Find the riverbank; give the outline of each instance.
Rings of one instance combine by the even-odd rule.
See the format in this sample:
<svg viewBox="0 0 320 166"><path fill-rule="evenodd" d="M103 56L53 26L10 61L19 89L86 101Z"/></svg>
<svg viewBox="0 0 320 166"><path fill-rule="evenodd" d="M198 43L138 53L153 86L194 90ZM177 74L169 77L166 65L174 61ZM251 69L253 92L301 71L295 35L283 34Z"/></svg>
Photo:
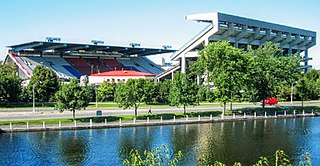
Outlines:
<svg viewBox="0 0 320 166"><path fill-rule="evenodd" d="M182 118L178 116L178 118L174 115L172 119L163 118L161 115L159 119L152 119L148 116L144 119L134 119L131 121L124 121L120 118L116 121L108 122L107 116L106 118L100 117L100 121L94 121L94 119L87 118L88 122L83 122L75 121L72 123L64 123L60 120L58 124L47 124L43 121L42 125L33 125L28 122L25 124L15 125L11 123L7 125L0 126L0 133L17 132L47 131L54 130L75 130L92 129L113 128L132 127L149 126L172 125L186 124L205 123L211 123L222 122L235 121L256 120L284 118L310 117L319 116L320 114L319 112L315 112L307 113L303 112L297 113L296 111L290 112L284 111L281 115L276 112L272 115L270 115L266 112L262 115L260 115L255 112L251 114L244 113L243 115L239 115L233 114L230 116L214 116L211 114L208 116L201 117L199 114L198 117L189 117L188 115Z"/></svg>

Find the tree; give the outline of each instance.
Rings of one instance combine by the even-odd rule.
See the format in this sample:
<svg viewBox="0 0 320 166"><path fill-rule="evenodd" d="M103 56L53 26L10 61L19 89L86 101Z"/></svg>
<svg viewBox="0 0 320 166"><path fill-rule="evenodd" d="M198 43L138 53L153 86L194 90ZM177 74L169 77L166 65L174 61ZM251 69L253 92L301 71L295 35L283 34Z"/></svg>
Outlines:
<svg viewBox="0 0 320 166"><path fill-rule="evenodd" d="M310 70L304 74L302 76L298 82L298 84L302 82L300 81L303 80L305 85L304 86L304 92L298 91L298 94L301 99L303 98L305 100L316 100L319 98L320 90L320 72L316 70L312 69L313 70Z"/></svg>
<svg viewBox="0 0 320 166"><path fill-rule="evenodd" d="M34 88L35 97L36 101L41 101L42 103L47 102L51 99L59 88L59 83L57 77L57 76L53 70L42 65L38 65L33 71L33 74L31 78L27 88L29 96L33 96L33 90Z"/></svg>
<svg viewBox="0 0 320 166"><path fill-rule="evenodd" d="M139 79L129 79L125 84L121 83L118 84L116 88L115 95L115 101L118 103L119 107L125 109L133 107L134 108L135 116L137 116L137 110L141 103L145 102L149 102L152 100L148 97L149 95L150 89L152 84L153 84L151 79L145 79L141 78Z"/></svg>
<svg viewBox="0 0 320 166"><path fill-rule="evenodd" d="M114 96L116 84L111 84L105 81L102 81L104 82L100 85L101 86L97 88L97 96L99 101L114 101Z"/></svg>
<svg viewBox="0 0 320 166"><path fill-rule="evenodd" d="M237 93L241 90L243 90L243 87L248 63L248 59L241 49L236 48L232 46L226 41L216 42L211 43L199 52L200 56L196 62L192 67L191 70L198 75L206 75L207 85L209 85L209 82L213 83L215 88L216 88L215 93L217 98L216 100L223 102L223 115L225 112L226 102L231 101L231 110L232 108L232 100Z"/></svg>
<svg viewBox="0 0 320 166"><path fill-rule="evenodd" d="M174 75L174 78L171 84L169 96L170 105L179 107L178 106L182 105L184 110L184 114L186 114L186 106L193 105L197 105L198 103L198 98L197 94L198 90L198 87L194 81L189 80L188 75L179 72Z"/></svg>
<svg viewBox="0 0 320 166"><path fill-rule="evenodd" d="M277 87L281 85L291 85L298 77L300 71L296 69L300 66L300 59L297 55L283 56L283 52L279 49L279 45L268 42L266 45L255 50L249 48L247 54L249 57L249 62L247 76L247 82L251 83L246 85L246 93L249 93L251 97L251 100L263 100L262 107L265 107L264 100L268 97L274 96Z"/></svg>
<svg viewBox="0 0 320 166"><path fill-rule="evenodd" d="M296 86L297 91L301 99L302 103L302 109L303 111L304 101L308 99L308 94L309 94L307 86L307 82L306 77L301 77L301 80L300 78Z"/></svg>
<svg viewBox="0 0 320 166"><path fill-rule="evenodd" d="M156 96L156 101L159 103L168 103L169 101L169 97L171 82L171 80L163 80L165 81L159 82L157 83L155 88L157 92L155 96Z"/></svg>
<svg viewBox="0 0 320 166"><path fill-rule="evenodd" d="M0 101L3 102L14 102L18 101L22 90L21 84L21 80L16 74L16 67L13 65L7 64L1 65L0 63Z"/></svg>
<svg viewBox="0 0 320 166"><path fill-rule="evenodd" d="M85 108L88 106L92 96L91 88L88 85L80 86L77 79L71 79L69 84L65 84L60 87L59 91L57 91L55 95L56 101L55 109L57 109L62 112L62 111L67 110L72 111L73 115L73 120L75 120L75 111L80 109Z"/></svg>

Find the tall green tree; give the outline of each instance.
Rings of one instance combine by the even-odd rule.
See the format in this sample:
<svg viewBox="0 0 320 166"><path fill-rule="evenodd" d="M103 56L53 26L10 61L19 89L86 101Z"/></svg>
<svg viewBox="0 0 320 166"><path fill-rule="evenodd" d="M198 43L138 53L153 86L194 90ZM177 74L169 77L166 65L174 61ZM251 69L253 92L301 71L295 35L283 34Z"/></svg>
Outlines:
<svg viewBox="0 0 320 166"><path fill-rule="evenodd" d="M315 100L319 99L320 89L319 85L320 81L320 71L319 71L312 69L302 75L302 76L298 82L298 87L300 82L301 83L302 79L303 80L305 85L304 90L305 92L298 91L298 94L300 98L304 97L304 100Z"/></svg>
<svg viewBox="0 0 320 166"><path fill-rule="evenodd" d="M172 80L169 96L170 105L175 106L183 106L184 114L186 114L186 106L193 105L197 105L198 103L198 94L197 96L198 91L198 87L195 81L188 78L188 75L178 72L179 73L175 73L173 81Z"/></svg>
<svg viewBox="0 0 320 166"><path fill-rule="evenodd" d="M60 87L59 91L56 92L55 96L56 102L55 109L56 109L62 112L62 111L69 110L67 111L72 111L73 115L73 120L75 120L75 111L80 109L85 108L88 106L91 99L93 97L91 87L87 86L89 85L80 86L77 79L71 79L70 83L69 84L65 84Z"/></svg>
<svg viewBox="0 0 320 166"><path fill-rule="evenodd" d="M247 70L248 59L241 49L236 48L232 46L226 41L216 42L211 43L199 52L200 56L196 62L191 68L192 71L198 75L206 75L207 86L209 82L213 83L216 88L216 93L217 100L223 102L223 115L225 112L226 106L226 102L231 101L232 103L232 100L240 90L243 90L244 82Z"/></svg>
<svg viewBox="0 0 320 166"><path fill-rule="evenodd" d="M38 65L33 71L33 74L27 87L28 92L29 96L33 96L33 89L34 87L35 99L37 101L44 102L48 102L54 95L59 88L59 84L58 79L56 73L52 70L42 65Z"/></svg>
<svg viewBox="0 0 320 166"><path fill-rule="evenodd" d="M157 92L155 96L156 97L156 101L159 103L168 103L169 101L169 96L171 84L171 80L165 80L161 82L159 82L157 83L155 88Z"/></svg>
<svg viewBox="0 0 320 166"><path fill-rule="evenodd" d="M269 42L264 46L254 50L249 48L247 54L249 57L249 62L247 76L247 82L251 82L247 86L246 92L250 94L252 101L260 100L264 100L268 97L275 96L275 92L277 87L281 85L291 85L294 81L298 79L299 73L302 72L296 69L300 66L300 59L297 55L283 56L283 53L278 44L274 44ZM264 101L262 106L264 109Z"/></svg>
<svg viewBox="0 0 320 166"><path fill-rule="evenodd" d="M13 65L7 64L3 64L5 65L0 64L0 102L17 102L21 93L22 89L21 84L21 80L16 74L16 67Z"/></svg>
<svg viewBox="0 0 320 166"><path fill-rule="evenodd" d="M98 101L104 102L105 101L114 101L114 96L116 84L111 84L105 81L103 81L103 82L97 89L97 93Z"/></svg>
<svg viewBox="0 0 320 166"><path fill-rule="evenodd" d="M300 78L296 86L297 91L301 99L302 103L302 110L303 108L304 101L308 99L308 94L310 93L308 93L306 77L302 77L301 80Z"/></svg>
<svg viewBox="0 0 320 166"><path fill-rule="evenodd" d="M133 107L134 109L135 116L137 116L137 110L141 103L146 103L151 102L152 98L150 98L149 94L152 83L153 84L152 80L148 79L144 79L140 78L141 79L129 79L125 84L123 83L119 83L116 88L115 95L115 101L118 103L119 107L125 109Z"/></svg>

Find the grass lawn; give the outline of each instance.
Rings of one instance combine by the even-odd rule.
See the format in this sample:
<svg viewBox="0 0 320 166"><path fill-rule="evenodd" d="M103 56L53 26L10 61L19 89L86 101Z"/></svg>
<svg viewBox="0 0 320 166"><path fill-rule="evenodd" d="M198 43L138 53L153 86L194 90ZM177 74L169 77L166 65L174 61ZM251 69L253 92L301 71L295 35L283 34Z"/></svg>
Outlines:
<svg viewBox="0 0 320 166"><path fill-rule="evenodd" d="M43 121L47 124L58 124L60 120L62 124L63 123L71 123L73 122L72 118L61 118L57 119L48 119L30 120L26 120L6 121L0 121L0 125L9 125L10 123L20 125L26 125L27 121L30 125L35 124L39 125L43 123ZM134 115L122 115L118 116L110 116L92 117L88 117L76 118L77 123L78 122L89 123L91 118L94 123L104 123L104 122L106 118L108 122L113 122L117 121L121 118L122 122L126 122L131 121L134 119ZM185 117L183 113L177 112L179 113L171 113L151 114L142 114L138 115L136 119L139 120L146 120L148 116L150 120L155 119L160 119L162 115L163 120L168 120L173 119L173 115L174 116L178 119L179 118L183 118ZM188 117L198 117L198 115L203 116L201 117L205 116L209 117L212 113L212 116L219 116L221 113L221 111L210 111L206 112L191 112L187 113ZM230 110L229 112L228 110L228 114L231 114Z"/></svg>

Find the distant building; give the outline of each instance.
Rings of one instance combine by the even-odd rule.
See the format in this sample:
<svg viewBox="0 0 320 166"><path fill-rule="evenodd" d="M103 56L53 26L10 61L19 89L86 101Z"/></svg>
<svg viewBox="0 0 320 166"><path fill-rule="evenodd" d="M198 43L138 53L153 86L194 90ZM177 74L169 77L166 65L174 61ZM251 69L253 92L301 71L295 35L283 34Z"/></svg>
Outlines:
<svg viewBox="0 0 320 166"><path fill-rule="evenodd" d="M105 81L109 83L118 83L122 82L123 83L127 82L128 79L135 79L144 78L155 79L156 75L154 74L140 72L129 70L117 70L115 71L111 71L100 73L95 74L91 74L89 77L89 84L94 84L99 85L103 83L103 81Z"/></svg>

